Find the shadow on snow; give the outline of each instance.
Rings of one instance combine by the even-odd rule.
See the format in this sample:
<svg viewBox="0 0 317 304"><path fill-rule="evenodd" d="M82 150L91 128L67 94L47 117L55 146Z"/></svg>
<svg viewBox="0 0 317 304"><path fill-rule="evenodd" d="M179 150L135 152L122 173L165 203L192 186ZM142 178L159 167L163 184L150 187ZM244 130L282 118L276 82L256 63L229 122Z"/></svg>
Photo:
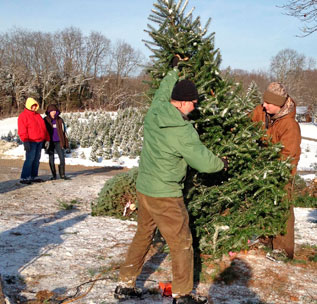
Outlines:
<svg viewBox="0 0 317 304"><path fill-rule="evenodd" d="M63 218L76 210L66 211L62 210L52 214L48 214L38 215L27 221L9 230L0 233L0 273L2 277L5 293L13 299L15 303L23 303L28 301L21 293L26 287L23 277L23 271L32 265L32 264L43 256L49 255L51 250L57 247L64 242L65 238L61 237L66 234L66 229L75 225L79 222L84 220L87 216L86 214L82 215L78 215L71 218L63 219Z"/></svg>

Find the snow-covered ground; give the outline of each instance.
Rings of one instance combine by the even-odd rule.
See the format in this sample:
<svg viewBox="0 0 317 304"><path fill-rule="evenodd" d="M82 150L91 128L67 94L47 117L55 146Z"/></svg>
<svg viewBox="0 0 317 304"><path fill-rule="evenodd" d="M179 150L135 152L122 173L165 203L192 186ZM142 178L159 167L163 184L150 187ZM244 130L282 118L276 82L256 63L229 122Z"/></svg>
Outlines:
<svg viewBox="0 0 317 304"><path fill-rule="evenodd" d="M300 123L302 137L311 139L313 140L302 139L301 147L302 151L301 157L298 166L298 171L305 171L305 174L301 175L306 179L312 179L316 177L316 173L309 174L307 171L317 171L317 125L310 123ZM138 165L138 158L134 159L130 159L127 157L120 157L117 161L111 160L103 160L99 162L93 162L89 160L89 157L91 148L79 148L66 155L66 164L71 165L98 166L104 167L107 166L119 166L131 168ZM13 117L0 120L0 138L7 135L11 130L12 134L17 128L17 117ZM6 155L15 158L20 158L24 156L24 150L22 145L17 147L6 152ZM41 162L48 162L48 155L45 154L43 149L42 153ZM76 155L82 155L82 151L85 154L86 158L74 157ZM55 155L57 164L59 162L57 155Z"/></svg>
<svg viewBox="0 0 317 304"><path fill-rule="evenodd" d="M91 282L93 274L96 279L102 270L109 269L85 296L79 303L117 303L113 296L118 271L116 267L121 262L135 231L135 223L106 217L93 217L89 214L91 201L96 198L105 181L111 176L104 172L97 174L78 174L70 180L58 180L24 187L20 185L17 189L0 193L0 244L0 267L2 278L6 278L4 288L6 296L19 294L27 299L33 300L38 291L54 291L63 298L77 293L84 294L86 283ZM294 263L282 263L273 261L255 252L238 254L234 264L226 258L221 264L224 269L238 274L232 283L200 283L197 287L197 292L209 296L211 302L217 304L258 303L262 302L286 304L291 303L315 303L316 295L316 271L312 268ZM316 226L317 210L310 208L295 208L295 246L304 245L316 246L317 241ZM162 257L155 254L154 259L149 261L139 282L145 288L157 288L158 282L170 280L170 258L160 259ZM317 163L317 141L311 140L303 140L300 170L312 169L310 164ZM87 166L119 166L131 166L137 164L137 160L122 159L117 162L110 161L98 163L89 161L88 159L74 158L69 155L66 160L68 164L81 164ZM171 303L170 298L161 298L159 294L148 293L143 300L131 300L126 303L155 304L153 303ZM5 136L16 129L17 118L0 119L0 137ZM317 127L311 124L301 124L302 136L317 140ZM75 210L65 211L60 209L59 202L67 202L71 197L79 201ZM6 152L8 157L20 158L24 156L23 145ZM0 169L0 182L6 182L8 177L5 171ZM215 269L206 264L206 274L214 275ZM90 148L77 150L88 155ZM43 154L42 161L47 162L47 155ZM54 192L54 200L46 196ZM15 170L10 175L18 176ZM39 196L39 192L48 194Z"/></svg>
<svg viewBox="0 0 317 304"><path fill-rule="evenodd" d="M303 138L301 144L301 155L300 160L298 166L298 171L305 171L306 174L302 173L301 175L304 179L308 179L313 180L317 175L316 173L317 169L317 125L310 123L300 123L301 133ZM307 174L307 171L315 171L315 173ZM308 138L311 139L312 140L308 140Z"/></svg>

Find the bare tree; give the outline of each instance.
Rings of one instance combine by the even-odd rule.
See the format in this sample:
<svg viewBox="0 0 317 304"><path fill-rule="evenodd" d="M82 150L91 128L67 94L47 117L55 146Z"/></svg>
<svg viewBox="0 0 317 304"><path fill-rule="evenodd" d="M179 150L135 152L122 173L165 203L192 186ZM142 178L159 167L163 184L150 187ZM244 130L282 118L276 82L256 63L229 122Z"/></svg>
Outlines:
<svg viewBox="0 0 317 304"><path fill-rule="evenodd" d="M22 109L32 76L30 72L30 62L29 58L31 55L27 43L27 32L19 29L14 29L10 32L2 35L1 44L2 53L1 68L5 77L2 81L1 86L2 93L5 94L3 101L10 100L12 107L9 112L14 108L19 111Z"/></svg>
<svg viewBox="0 0 317 304"><path fill-rule="evenodd" d="M3 66L4 64L4 56L5 52L4 47L4 39L2 35L0 35L0 66Z"/></svg>
<svg viewBox="0 0 317 304"><path fill-rule="evenodd" d="M26 70L30 70L29 57L30 57L29 50L27 46L27 31L19 29L14 29L10 32L5 34L2 39L3 47L3 59L4 57L3 63L4 65L13 69L16 67L22 67Z"/></svg>
<svg viewBox="0 0 317 304"><path fill-rule="evenodd" d="M137 70L138 66L142 64L143 56L141 52L132 48L132 46L125 42L119 39L114 47L112 52L111 59L111 68L113 73L116 77L117 81L117 86L119 87L121 82L123 78L127 77Z"/></svg>
<svg viewBox="0 0 317 304"><path fill-rule="evenodd" d="M310 106L312 110L316 115L317 113L317 85L316 87L317 79L317 71L316 69L314 70L309 70L305 71L303 80L304 86L304 88L302 92L302 96L303 104Z"/></svg>
<svg viewBox="0 0 317 304"><path fill-rule="evenodd" d="M36 98L39 102L42 110L46 108L47 104L53 102L64 108L97 107L120 107L124 104L133 104L141 99L139 92L142 88L142 81L134 77L138 67L142 62L142 54L123 41L119 41L112 49L109 39L97 32L93 32L88 36L84 36L79 29L71 27L55 33L46 33L15 28L8 32L0 35L0 113L4 114L13 113L22 109L26 98L30 96Z"/></svg>
<svg viewBox="0 0 317 304"><path fill-rule="evenodd" d="M286 4L281 6L286 12L286 14L297 18L302 22L304 23L304 27L300 28L303 34L302 37L305 37L317 31L317 0L291 0L286 3Z"/></svg>
<svg viewBox="0 0 317 304"><path fill-rule="evenodd" d="M60 71L62 71L64 75L74 76L75 74L83 72L84 68L84 38L82 33L79 29L72 27L64 29L63 31L55 33L56 52L59 57Z"/></svg>
<svg viewBox="0 0 317 304"><path fill-rule="evenodd" d="M51 97L57 85L52 80L57 80L58 70L57 57L55 52L53 39L51 33L33 32L20 29L13 29L12 31L2 37L1 46L4 51L2 54L2 65L7 71L13 75L15 90L17 95L14 99L19 110L20 107L20 103L24 101L24 98L30 95L38 99L42 109L44 109L47 99ZM20 93L21 89L23 94Z"/></svg>
<svg viewBox="0 0 317 304"><path fill-rule="evenodd" d="M110 56L110 40L101 34L97 32L91 32L88 38L86 38L85 53L85 65L84 74L91 74L95 77L100 76L102 72L104 72L109 69L108 57Z"/></svg>
<svg viewBox="0 0 317 304"><path fill-rule="evenodd" d="M34 93L38 95L42 110L46 108L49 98L51 98L54 92L57 87L61 82L61 78L58 74L58 68L57 59L55 55L54 48L54 44L53 39L51 34L47 33L36 32L32 32L28 34L29 38L29 42L28 43L31 55L29 59L30 59L30 67L33 74L32 89Z"/></svg>
<svg viewBox="0 0 317 304"><path fill-rule="evenodd" d="M256 83L259 90L259 91L263 93L270 81L270 76L267 72L259 70L250 72L245 70L237 69L232 69L229 67L224 70L221 73L224 78L228 78L232 80L241 84L243 90L243 94L245 94L253 81L254 82Z"/></svg>
<svg viewBox="0 0 317 304"><path fill-rule="evenodd" d="M307 96L308 88L307 76L309 71L313 70L315 66L315 62L312 58L308 58L304 55L300 54L296 51L291 49L285 49L280 51L277 55L272 58L270 67L271 71L272 78L274 81L278 81L284 84L287 88L290 94L299 104L310 102L304 97Z"/></svg>
<svg viewBox="0 0 317 304"><path fill-rule="evenodd" d="M296 51L291 49L284 49L279 51L277 55L272 58L271 61L270 67L273 78L278 81L287 84L285 83L291 82L299 78L302 72L306 67L306 59L305 55L300 54Z"/></svg>

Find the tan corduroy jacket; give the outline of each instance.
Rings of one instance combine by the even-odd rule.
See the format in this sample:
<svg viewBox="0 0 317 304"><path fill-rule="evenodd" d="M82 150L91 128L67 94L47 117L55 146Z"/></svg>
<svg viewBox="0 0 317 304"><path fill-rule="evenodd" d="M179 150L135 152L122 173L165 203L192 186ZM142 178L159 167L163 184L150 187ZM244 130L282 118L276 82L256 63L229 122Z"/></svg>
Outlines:
<svg viewBox="0 0 317 304"><path fill-rule="evenodd" d="M296 107L289 113L282 117L278 118L270 123L268 122L269 118L262 105L258 105L254 110L251 115L252 121L257 122L261 121L264 123L262 127L266 129L268 135L272 138L272 143L280 143L283 145L282 154L282 158L285 159L288 157L292 157L292 162L291 162L294 166L292 170L292 175L295 175L301 152L300 146L301 142L301 136L300 129L299 125L295 119Z"/></svg>

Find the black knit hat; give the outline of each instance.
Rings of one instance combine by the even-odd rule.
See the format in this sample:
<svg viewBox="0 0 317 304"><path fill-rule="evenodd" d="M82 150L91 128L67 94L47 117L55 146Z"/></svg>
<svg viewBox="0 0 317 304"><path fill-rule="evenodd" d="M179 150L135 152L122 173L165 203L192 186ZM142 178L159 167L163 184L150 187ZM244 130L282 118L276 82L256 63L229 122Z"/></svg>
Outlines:
<svg viewBox="0 0 317 304"><path fill-rule="evenodd" d="M173 89L171 98L174 100L179 101L187 101L198 100L198 93L197 89L195 85L192 81L185 79L179 82L175 85Z"/></svg>

